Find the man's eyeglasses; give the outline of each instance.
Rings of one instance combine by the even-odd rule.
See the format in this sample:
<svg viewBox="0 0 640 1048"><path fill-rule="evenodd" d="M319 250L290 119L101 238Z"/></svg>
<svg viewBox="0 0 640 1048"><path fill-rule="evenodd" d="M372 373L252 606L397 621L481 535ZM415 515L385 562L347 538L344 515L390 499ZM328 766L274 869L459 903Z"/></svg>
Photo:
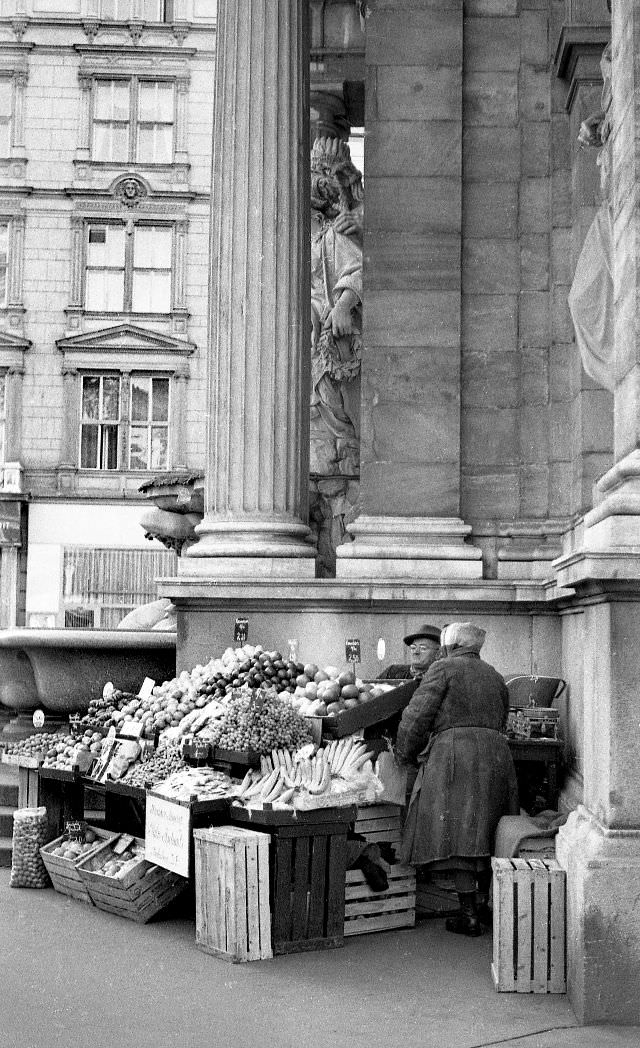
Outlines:
<svg viewBox="0 0 640 1048"><path fill-rule="evenodd" d="M432 651L434 647L434 643L423 643L421 644L413 644L409 645L409 650L414 653L426 653Z"/></svg>

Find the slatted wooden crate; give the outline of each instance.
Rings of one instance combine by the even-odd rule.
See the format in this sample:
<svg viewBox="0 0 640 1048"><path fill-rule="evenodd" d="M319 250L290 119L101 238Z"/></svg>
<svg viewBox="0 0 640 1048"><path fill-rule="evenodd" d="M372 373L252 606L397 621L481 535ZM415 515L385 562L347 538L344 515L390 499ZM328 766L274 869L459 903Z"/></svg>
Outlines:
<svg viewBox="0 0 640 1048"><path fill-rule="evenodd" d="M106 851L110 850L110 843L101 844L88 858L80 861L76 867L94 905L100 909L142 923L147 923L185 890L189 883L187 879L148 862L142 857L121 879L96 872L102 861ZM138 844L144 846L144 840L134 838Z"/></svg>
<svg viewBox="0 0 640 1048"><path fill-rule="evenodd" d="M369 843L389 842L398 850L401 842L402 830L402 810L398 805L385 804L375 805L359 806L355 827L355 832L365 837Z"/></svg>
<svg viewBox="0 0 640 1048"><path fill-rule="evenodd" d="M226 825L195 831L196 943L204 951L233 962L242 962L271 958L271 914L269 896L269 834Z"/></svg>
<svg viewBox="0 0 640 1048"><path fill-rule="evenodd" d="M40 853L48 872L55 890L62 894L67 895L92 905L92 900L77 868L77 860L67 859L52 853L66 839L62 835L40 849ZM115 838L116 834L92 826L87 828L92 830L98 839L92 849L84 854L80 859L87 859L107 841Z"/></svg>
<svg viewBox="0 0 640 1048"><path fill-rule="evenodd" d="M390 865L383 863L389 882L389 890L383 893L372 892L360 870L349 870L346 874L344 937L392 929L415 926L416 900L416 885L415 872L413 868L399 864Z"/></svg>
<svg viewBox="0 0 640 1048"><path fill-rule="evenodd" d="M496 990L524 993L566 993L566 875L555 859L493 859L494 885L494 949L492 974Z"/></svg>
<svg viewBox="0 0 640 1048"><path fill-rule="evenodd" d="M338 947L344 945L344 927L347 829L357 816L355 806L291 812L251 810L232 805L231 818L244 824L250 823L270 833L270 893L273 954L280 954Z"/></svg>

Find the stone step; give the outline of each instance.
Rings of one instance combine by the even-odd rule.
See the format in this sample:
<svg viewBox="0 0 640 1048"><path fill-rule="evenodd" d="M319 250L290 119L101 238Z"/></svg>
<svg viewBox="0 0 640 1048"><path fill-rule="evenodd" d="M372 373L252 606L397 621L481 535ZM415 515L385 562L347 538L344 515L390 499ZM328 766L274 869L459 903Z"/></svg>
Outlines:
<svg viewBox="0 0 640 1048"><path fill-rule="evenodd" d="M12 848L12 837L0 837L0 868L7 868L11 866Z"/></svg>

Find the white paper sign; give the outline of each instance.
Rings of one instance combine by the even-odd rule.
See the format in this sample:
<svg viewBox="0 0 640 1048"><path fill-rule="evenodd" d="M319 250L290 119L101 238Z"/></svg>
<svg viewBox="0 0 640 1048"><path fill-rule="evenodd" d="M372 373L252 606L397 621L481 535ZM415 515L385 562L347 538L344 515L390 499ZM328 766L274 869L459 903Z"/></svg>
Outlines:
<svg viewBox="0 0 640 1048"><path fill-rule="evenodd" d="M147 793L146 800L145 855L147 861L157 864L184 877L189 877L191 829L189 808L160 797Z"/></svg>
<svg viewBox="0 0 640 1048"><path fill-rule="evenodd" d="M155 685L155 680L149 677L145 677L138 694L138 698L145 700L151 696L153 689Z"/></svg>

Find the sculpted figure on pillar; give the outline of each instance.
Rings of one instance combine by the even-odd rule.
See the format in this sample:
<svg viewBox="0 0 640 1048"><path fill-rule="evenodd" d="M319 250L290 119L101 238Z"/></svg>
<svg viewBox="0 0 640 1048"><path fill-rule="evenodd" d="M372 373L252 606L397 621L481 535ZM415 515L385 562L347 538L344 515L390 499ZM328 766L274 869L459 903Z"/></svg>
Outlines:
<svg viewBox="0 0 640 1048"><path fill-rule="evenodd" d="M612 151L611 146L612 118L612 66L611 43L604 50L600 63L603 80L601 109L582 122L578 138L581 147L598 149L597 163L600 169L600 182L602 202L589 229L578 260L568 300L578 346L586 373L603 387L610 390L615 389L614 358L613 295Z"/></svg>
<svg viewBox="0 0 640 1048"><path fill-rule="evenodd" d="M344 539L345 527L355 512L359 468L360 392L360 371L362 348L362 220L363 196L361 175L352 163L348 144L336 138L320 137L315 140L311 158L311 347L312 381L310 419L311 525L317 533L321 572L331 574L335 564L335 546Z"/></svg>

